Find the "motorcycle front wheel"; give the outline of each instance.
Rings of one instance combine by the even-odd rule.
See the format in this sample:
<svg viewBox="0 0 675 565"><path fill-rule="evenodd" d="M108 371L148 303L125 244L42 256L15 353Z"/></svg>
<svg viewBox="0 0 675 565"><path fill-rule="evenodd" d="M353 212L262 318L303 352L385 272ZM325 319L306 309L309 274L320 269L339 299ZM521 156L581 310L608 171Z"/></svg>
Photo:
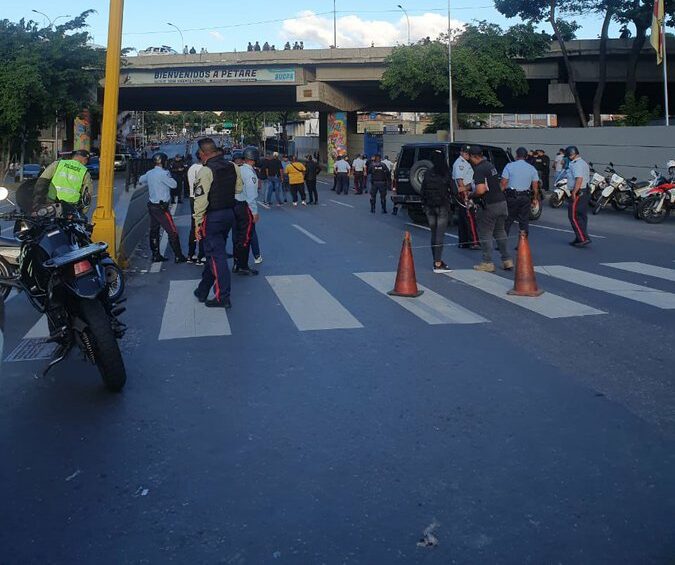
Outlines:
<svg viewBox="0 0 675 565"><path fill-rule="evenodd" d="M79 313L87 326L80 337L85 349L85 353L92 359L98 368L105 386L110 392L119 392L124 388L126 381L126 372L119 345L112 328L110 318L100 300L82 299L78 301Z"/></svg>
<svg viewBox="0 0 675 565"><path fill-rule="evenodd" d="M651 196L643 199L638 208L638 213L640 217L650 224L656 224L661 223L670 215L670 208L665 205L657 213L656 209L660 200L660 196Z"/></svg>
<svg viewBox="0 0 675 565"><path fill-rule="evenodd" d="M558 196L558 194L554 192L550 197L549 200L549 205L554 208L559 208L563 205L564 199Z"/></svg>
<svg viewBox="0 0 675 565"><path fill-rule="evenodd" d="M613 199L611 203L612 207L617 211L625 211L627 208L627 204L622 202L617 202L617 200Z"/></svg>
<svg viewBox="0 0 675 565"><path fill-rule="evenodd" d="M12 275L12 271L8 264L3 260L5 259L0 258L0 278L10 278ZM0 299L3 301L7 300L11 292L12 288L9 286L0 285Z"/></svg>
<svg viewBox="0 0 675 565"><path fill-rule="evenodd" d="M602 196L598 199L596 206L595 204L595 206L592 211L593 215L595 215L599 214L601 210L605 207L608 201L608 197Z"/></svg>

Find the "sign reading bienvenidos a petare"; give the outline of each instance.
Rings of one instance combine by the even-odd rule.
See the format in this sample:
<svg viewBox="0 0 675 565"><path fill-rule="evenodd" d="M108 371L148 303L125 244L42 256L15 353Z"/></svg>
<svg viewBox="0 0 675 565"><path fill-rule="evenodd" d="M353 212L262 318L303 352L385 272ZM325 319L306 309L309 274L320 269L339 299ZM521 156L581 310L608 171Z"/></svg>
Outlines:
<svg viewBox="0 0 675 565"><path fill-rule="evenodd" d="M123 70L122 85L183 84L187 85L198 84L220 84L250 82L255 83L296 83L296 68L267 68L251 67L247 68L235 67L200 67L198 68L171 68L137 71L130 69L126 75Z"/></svg>

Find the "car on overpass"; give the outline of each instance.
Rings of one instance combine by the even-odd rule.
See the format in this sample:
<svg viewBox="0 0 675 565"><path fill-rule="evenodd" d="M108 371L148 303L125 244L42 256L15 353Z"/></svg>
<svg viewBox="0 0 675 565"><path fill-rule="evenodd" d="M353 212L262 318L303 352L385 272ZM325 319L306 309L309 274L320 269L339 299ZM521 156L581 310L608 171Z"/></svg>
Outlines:
<svg viewBox="0 0 675 565"><path fill-rule="evenodd" d="M144 50L139 51L137 55L142 56L164 55L179 54L175 50L168 46L162 46L158 47L149 47Z"/></svg>
<svg viewBox="0 0 675 565"><path fill-rule="evenodd" d="M426 173L432 166L431 157L434 152L440 150L445 154L450 171L452 169L452 165L459 156L460 149L464 143L454 142L429 142L425 143L412 143L403 145L400 151L395 165L394 184L396 190L392 197L392 202L396 207L401 206L407 209L411 221L420 224L427 224L427 219L422 205L421 192L422 182ZM507 163L513 160L510 152L496 146L482 145L485 155L496 167L500 175Z"/></svg>

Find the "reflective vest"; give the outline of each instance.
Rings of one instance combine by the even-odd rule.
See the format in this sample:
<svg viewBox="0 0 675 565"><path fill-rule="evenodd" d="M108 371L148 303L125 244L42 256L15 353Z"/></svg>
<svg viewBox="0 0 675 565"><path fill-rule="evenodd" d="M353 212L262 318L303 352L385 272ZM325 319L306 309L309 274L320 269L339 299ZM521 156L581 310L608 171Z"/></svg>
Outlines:
<svg viewBox="0 0 675 565"><path fill-rule="evenodd" d="M80 202L82 190L82 186L87 170L86 166L74 160L61 160L58 165L51 182L48 196L52 200L56 200L72 204L76 204Z"/></svg>

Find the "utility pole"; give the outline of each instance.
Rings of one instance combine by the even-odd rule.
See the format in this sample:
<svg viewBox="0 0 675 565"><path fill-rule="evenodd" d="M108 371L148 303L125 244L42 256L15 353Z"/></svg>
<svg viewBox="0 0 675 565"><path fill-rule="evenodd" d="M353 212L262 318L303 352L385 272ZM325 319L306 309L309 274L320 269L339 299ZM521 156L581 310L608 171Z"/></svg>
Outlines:
<svg viewBox="0 0 675 565"><path fill-rule="evenodd" d="M110 0L109 11L108 42L106 56L106 67L104 87L105 92L103 112L101 142L100 173L98 190L97 207L93 215L94 230L92 238L96 241L105 241L108 245L108 251L113 258L117 259L116 223L113 205L114 177L114 159L116 147L121 49L121 42L124 0Z"/></svg>
<svg viewBox="0 0 675 565"><path fill-rule="evenodd" d="M454 142L453 107L452 78L452 65L451 58L452 52L451 43L452 39L451 24L451 0L448 0L447 20L448 30L448 75L449 93L448 97L449 109L449 141Z"/></svg>

